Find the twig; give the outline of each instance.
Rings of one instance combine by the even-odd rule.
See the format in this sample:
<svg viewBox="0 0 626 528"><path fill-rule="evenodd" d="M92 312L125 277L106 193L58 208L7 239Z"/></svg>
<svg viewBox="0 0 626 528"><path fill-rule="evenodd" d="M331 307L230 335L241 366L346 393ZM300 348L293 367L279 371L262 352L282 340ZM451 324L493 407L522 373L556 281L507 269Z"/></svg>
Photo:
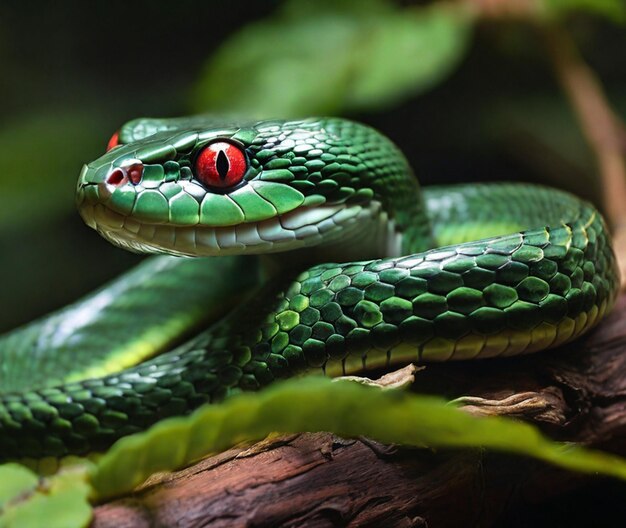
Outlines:
<svg viewBox="0 0 626 528"><path fill-rule="evenodd" d="M539 14L541 10L540 2L536 0L464 0L463 4L467 5L472 10L482 19L493 19L500 20L505 19L534 20Z"/></svg>
<svg viewBox="0 0 626 528"><path fill-rule="evenodd" d="M614 233L614 245L622 275L622 287L626 288L626 160L624 144L625 129L623 124L612 110L599 81L580 55L571 37L561 27L551 26L545 33L545 42L558 80L567 96L579 122L583 133L596 158L602 185L604 208Z"/></svg>
<svg viewBox="0 0 626 528"><path fill-rule="evenodd" d="M559 81L575 111L583 132L595 154L604 186L605 209L612 224L616 226L626 220L626 163L622 144L623 126L612 110L603 92L602 87L590 68L584 63L569 35L560 28L552 27L546 34L547 47Z"/></svg>
<svg viewBox="0 0 626 528"><path fill-rule="evenodd" d="M622 279L622 288L626 290L626 128L613 111L607 99L601 84L592 70L584 61L577 49L573 40L564 29L554 24L549 24L544 31L546 47L558 80L568 99L579 122L583 134L596 157L603 195L604 209L613 232L613 243L617 257ZM489 20L519 19L537 23L541 18L541 4L536 0L464 0L464 4L470 7L478 18Z"/></svg>

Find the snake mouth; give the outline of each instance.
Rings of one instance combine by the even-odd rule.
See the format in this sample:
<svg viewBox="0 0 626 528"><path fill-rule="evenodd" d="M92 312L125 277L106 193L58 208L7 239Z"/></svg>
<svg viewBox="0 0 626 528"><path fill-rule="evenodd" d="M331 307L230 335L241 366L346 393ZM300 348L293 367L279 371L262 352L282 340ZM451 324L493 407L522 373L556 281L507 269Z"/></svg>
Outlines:
<svg viewBox="0 0 626 528"><path fill-rule="evenodd" d="M382 210L381 202L373 201L365 205L327 204L299 207L290 212L257 222L246 222L229 226L212 226L198 225L190 226L141 222L133 217L120 214L101 203L80 205L80 213L86 223L115 245L136 252L165 253L183 256L207 256L272 253L332 243L338 240L350 240L350 234L362 233L364 228L372 234L378 232L382 219L386 225L387 216Z"/></svg>

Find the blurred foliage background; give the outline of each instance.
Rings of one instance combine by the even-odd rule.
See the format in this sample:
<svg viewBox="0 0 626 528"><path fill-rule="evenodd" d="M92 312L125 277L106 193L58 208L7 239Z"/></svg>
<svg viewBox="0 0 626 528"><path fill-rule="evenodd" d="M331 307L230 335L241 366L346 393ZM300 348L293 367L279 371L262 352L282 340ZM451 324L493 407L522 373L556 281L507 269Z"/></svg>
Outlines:
<svg viewBox="0 0 626 528"><path fill-rule="evenodd" d="M626 115L626 3L622 0L475 0L457 1L313 0L201 2L196 0L123 2L118 0L62 3L4 0L0 4L0 61L3 81L0 85L0 268L3 305L0 330L11 328L67 303L134 264L140 258L112 247L83 225L74 208L74 184L82 164L101 155L111 134L126 120L143 115L169 116L208 111L233 111L262 116L346 115L378 127L401 146L423 184L469 181L512 180L540 182L567 189L600 203L594 158L555 77L542 37L546 27L563 26L602 82L617 114ZM568 518L586 519L575 496L548 509L530 511L521 524L538 523L569 511ZM600 487L586 490L598 501L614 502L616 490Z"/></svg>

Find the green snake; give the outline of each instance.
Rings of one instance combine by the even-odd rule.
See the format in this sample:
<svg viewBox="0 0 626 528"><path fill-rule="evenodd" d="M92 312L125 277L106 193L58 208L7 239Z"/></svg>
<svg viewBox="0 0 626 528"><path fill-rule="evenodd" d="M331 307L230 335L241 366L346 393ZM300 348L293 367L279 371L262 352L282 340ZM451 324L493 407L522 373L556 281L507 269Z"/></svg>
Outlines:
<svg viewBox="0 0 626 528"><path fill-rule="evenodd" d="M442 186L420 189L403 154L389 139L368 126L339 118L251 121L200 116L174 119L138 119L125 124L112 139L106 153L83 168L77 185L77 204L84 221L112 243L132 251L175 255L153 257L87 298L0 338L0 451L2 458L61 456L104 450L118 438L144 429L168 416L185 414L205 403L219 401L239 391L257 390L281 378L316 372L334 376L410 363L502 357L541 351L568 342L592 328L611 308L618 288L618 272L603 217L589 204L567 193L539 186L506 183Z"/></svg>

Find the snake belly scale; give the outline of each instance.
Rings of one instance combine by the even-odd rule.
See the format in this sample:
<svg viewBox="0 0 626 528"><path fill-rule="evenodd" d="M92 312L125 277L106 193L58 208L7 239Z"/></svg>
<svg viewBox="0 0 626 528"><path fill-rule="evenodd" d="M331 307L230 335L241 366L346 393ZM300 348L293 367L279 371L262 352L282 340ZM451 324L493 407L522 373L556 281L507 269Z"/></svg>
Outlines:
<svg viewBox="0 0 626 528"><path fill-rule="evenodd" d="M103 156L84 167L77 186L77 204L84 221L112 243L132 251L176 255L157 257L89 298L0 339L0 450L3 458L61 456L105 449L118 438L144 429L164 417L186 413L204 403L218 401L238 391L259 389L277 379L314 372L335 376L370 368L421 362L501 357L540 351L568 342L593 327L612 306L619 285L611 242L601 215L589 204L566 193L538 186L508 183L443 186L420 189L402 153L384 135L364 125L338 118L248 122L200 116L174 119L138 119L123 125ZM257 281L251 254L263 254L269 279L234 309L184 343L173 346L173 335L200 322L199 306L217 312ZM145 350L137 344L146 334L156 344ZM184 259L179 256L212 257L245 254L241 257ZM165 308L165 313L151 319L146 312ZM181 324L168 325L168 309ZM32 375L45 363L46 375ZM62 339L52 328L65 328Z"/></svg>

